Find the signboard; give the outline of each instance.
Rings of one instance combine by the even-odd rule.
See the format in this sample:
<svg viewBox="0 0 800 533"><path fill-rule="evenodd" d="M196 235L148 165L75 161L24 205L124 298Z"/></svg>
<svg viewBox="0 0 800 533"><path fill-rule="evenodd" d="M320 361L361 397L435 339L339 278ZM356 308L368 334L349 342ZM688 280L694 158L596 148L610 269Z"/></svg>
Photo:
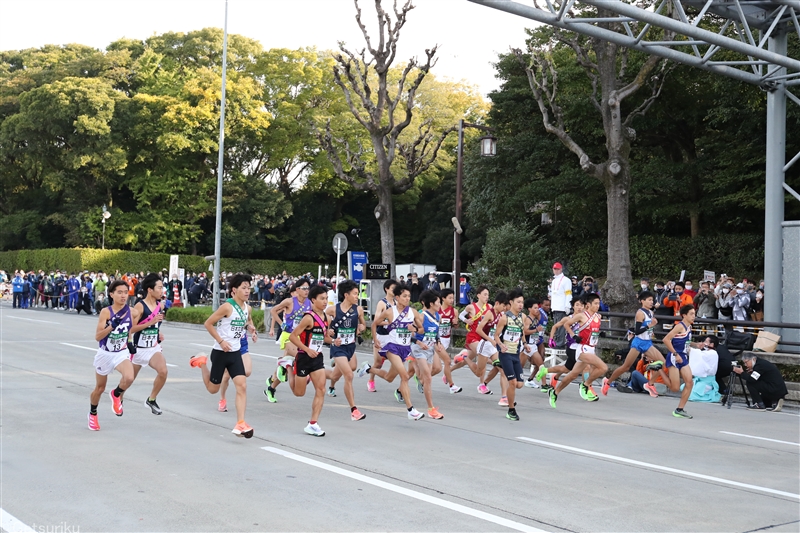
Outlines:
<svg viewBox="0 0 800 533"><path fill-rule="evenodd" d="M715 277L715 273L714 271L710 271L704 270L704 276L703 281L708 281L714 283L716 279Z"/></svg>
<svg viewBox="0 0 800 533"><path fill-rule="evenodd" d="M171 255L170 258L168 277L171 280L173 276L178 274L178 267L179 255Z"/></svg>
<svg viewBox="0 0 800 533"><path fill-rule="evenodd" d="M686 270L682 270L679 279L682 283L685 279Z"/></svg>
<svg viewBox="0 0 800 533"><path fill-rule="evenodd" d="M347 252L348 260L348 269L351 279L357 282L365 278L365 274L366 266L368 262L368 257L366 252L360 251L352 251Z"/></svg>
<svg viewBox="0 0 800 533"><path fill-rule="evenodd" d="M346 252L348 247L348 240L346 236L342 233L337 233L334 237L332 243L333 248L334 252L340 255Z"/></svg>
<svg viewBox="0 0 800 533"><path fill-rule="evenodd" d="M366 264L366 279L389 279L391 276L391 264Z"/></svg>

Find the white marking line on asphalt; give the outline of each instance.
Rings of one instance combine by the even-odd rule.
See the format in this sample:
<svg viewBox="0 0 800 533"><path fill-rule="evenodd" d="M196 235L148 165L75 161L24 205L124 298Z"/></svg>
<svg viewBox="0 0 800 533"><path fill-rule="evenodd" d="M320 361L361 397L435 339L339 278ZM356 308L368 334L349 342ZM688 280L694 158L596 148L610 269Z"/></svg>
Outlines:
<svg viewBox="0 0 800 533"><path fill-rule="evenodd" d="M96 349L88 347L67 343L60 343L60 344L73 347L92 351L96 351ZM169 367L178 367L178 365L176 365L167 363L165 364Z"/></svg>
<svg viewBox="0 0 800 533"><path fill-rule="evenodd" d="M574 452L585 455L591 456L655 470L667 472L709 481L768 493L783 496L800 499L800 494L792 493L715 477L683 470L676 469L616 456L591 451L578 448L525 437L517 437L517 439L550 447Z"/></svg>
<svg viewBox="0 0 800 533"><path fill-rule="evenodd" d="M44 323L55 324L61 324L60 322L41 320L32 319L28 318L15 316L11 315L6 315L5 314L6 318L11 318L29 321Z"/></svg>
<svg viewBox="0 0 800 533"><path fill-rule="evenodd" d="M800 446L800 443L793 442L773 439L755 436L737 433L724 431L720 431L720 433L736 436L767 441L778 443L787 444L796 446Z"/></svg>
<svg viewBox="0 0 800 533"><path fill-rule="evenodd" d="M256 353L252 352L247 352L251 355L259 356L261 357L275 359L279 359L279 357ZM213 348L213 345L207 345L196 343L189 343L195 346L203 347L208 348Z"/></svg>
<svg viewBox="0 0 800 533"><path fill-rule="evenodd" d="M3 509L0 508L0 526L2 530L8 533L30 533L35 531L34 529L25 524Z"/></svg>
<svg viewBox="0 0 800 533"><path fill-rule="evenodd" d="M387 490L480 519L518 531L536 533L543 533L543 530L481 511L476 510L462 505L386 482L312 459L272 447L262 447L262 449L285 457L303 463Z"/></svg>

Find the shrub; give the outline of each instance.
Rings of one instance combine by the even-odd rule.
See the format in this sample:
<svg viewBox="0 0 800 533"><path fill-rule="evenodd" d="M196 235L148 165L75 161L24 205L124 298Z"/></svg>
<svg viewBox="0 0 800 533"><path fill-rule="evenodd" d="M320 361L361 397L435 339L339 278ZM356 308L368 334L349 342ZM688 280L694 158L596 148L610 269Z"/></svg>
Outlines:
<svg viewBox="0 0 800 533"><path fill-rule="evenodd" d="M212 315L212 308L209 306L197 306L195 307L184 307L186 308L173 307L168 310L166 316L166 320L170 321L194 324L202 324ZM264 334L266 331L264 319L264 311L251 308L252 319L257 331Z"/></svg>

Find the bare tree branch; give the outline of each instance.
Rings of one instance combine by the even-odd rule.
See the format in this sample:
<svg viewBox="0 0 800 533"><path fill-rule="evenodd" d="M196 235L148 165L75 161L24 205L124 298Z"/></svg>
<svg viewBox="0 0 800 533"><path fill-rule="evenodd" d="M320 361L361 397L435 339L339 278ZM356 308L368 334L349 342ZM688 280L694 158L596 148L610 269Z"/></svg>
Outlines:
<svg viewBox="0 0 800 533"><path fill-rule="evenodd" d="M330 126L330 121L327 121L324 132L318 131L315 132L321 146L325 150L337 176L350 185L359 190L373 190L375 186L375 182L372 174L366 171L366 166L360 156L365 152L359 142L359 151L355 152L350 148L349 144L341 139L334 139ZM339 151L338 145L344 145L344 160L351 168L355 175L345 172L342 156Z"/></svg>
<svg viewBox="0 0 800 533"><path fill-rule="evenodd" d="M663 60L660 73L652 77L651 89L651 95L645 100L625 118L622 126L629 127L635 117L644 115L660 95L670 72L675 68L675 65Z"/></svg>

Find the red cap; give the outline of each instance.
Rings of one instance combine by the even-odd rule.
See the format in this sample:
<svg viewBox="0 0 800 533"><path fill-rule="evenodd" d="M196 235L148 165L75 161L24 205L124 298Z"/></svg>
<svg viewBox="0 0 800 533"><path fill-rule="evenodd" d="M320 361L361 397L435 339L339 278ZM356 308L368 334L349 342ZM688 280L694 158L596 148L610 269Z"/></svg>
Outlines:
<svg viewBox="0 0 800 533"><path fill-rule="evenodd" d="M559 262L555 262L557 263L554 263L552 268L555 269L563 269L562 264Z"/></svg>

